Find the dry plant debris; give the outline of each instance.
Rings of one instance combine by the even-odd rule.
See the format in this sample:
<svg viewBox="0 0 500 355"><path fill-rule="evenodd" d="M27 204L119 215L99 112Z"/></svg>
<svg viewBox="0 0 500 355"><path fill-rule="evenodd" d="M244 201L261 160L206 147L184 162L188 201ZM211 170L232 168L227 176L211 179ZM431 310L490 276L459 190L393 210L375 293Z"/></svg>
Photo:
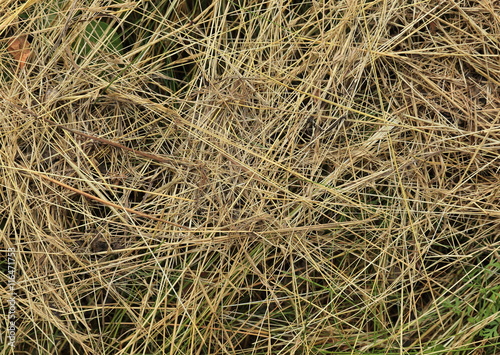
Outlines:
<svg viewBox="0 0 500 355"><path fill-rule="evenodd" d="M500 206L500 25L497 1L315 1L53 0L25 2L9 1L1 5L0 28L2 39L0 94L0 239L5 250L16 249L16 352L47 354L494 354L500 353ZM30 65L24 65L31 50Z"/></svg>
<svg viewBox="0 0 500 355"><path fill-rule="evenodd" d="M18 63L19 68L22 69L25 65L28 58L31 54L30 46L27 35L21 35L9 41L7 48L9 52Z"/></svg>

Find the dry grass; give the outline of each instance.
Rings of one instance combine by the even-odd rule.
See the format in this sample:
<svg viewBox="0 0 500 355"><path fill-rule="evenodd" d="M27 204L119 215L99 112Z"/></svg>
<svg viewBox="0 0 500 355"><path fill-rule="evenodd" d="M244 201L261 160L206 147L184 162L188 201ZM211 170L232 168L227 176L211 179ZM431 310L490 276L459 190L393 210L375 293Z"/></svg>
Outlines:
<svg viewBox="0 0 500 355"><path fill-rule="evenodd" d="M0 13L1 46L0 193L2 249L16 248L17 352L25 354L494 354L500 353L499 323L500 311L499 169L500 165L500 20L497 1L225 1L171 1L53 0L3 3ZM7 50L8 40L28 34L32 53L23 69Z"/></svg>

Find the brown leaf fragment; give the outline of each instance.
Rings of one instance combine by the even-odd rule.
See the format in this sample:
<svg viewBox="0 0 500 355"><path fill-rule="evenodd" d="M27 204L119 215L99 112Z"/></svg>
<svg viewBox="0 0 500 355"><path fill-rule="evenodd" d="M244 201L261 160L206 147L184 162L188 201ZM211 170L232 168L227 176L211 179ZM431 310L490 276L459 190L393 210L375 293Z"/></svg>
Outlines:
<svg viewBox="0 0 500 355"><path fill-rule="evenodd" d="M26 35L22 35L9 41L7 50L14 58L18 63L19 69L22 69L25 65L28 58L31 54L30 44Z"/></svg>

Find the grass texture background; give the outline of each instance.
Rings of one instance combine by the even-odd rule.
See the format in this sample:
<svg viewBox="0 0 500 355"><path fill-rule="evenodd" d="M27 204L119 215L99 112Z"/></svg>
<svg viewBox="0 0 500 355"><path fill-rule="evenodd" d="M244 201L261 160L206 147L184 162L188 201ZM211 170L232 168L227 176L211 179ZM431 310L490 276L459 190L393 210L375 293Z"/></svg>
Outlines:
<svg viewBox="0 0 500 355"><path fill-rule="evenodd" d="M0 4L0 236L3 285L7 285L7 249L16 248L16 354L499 354L500 313L500 112L500 17L498 1L216 0L90 0L10 1ZM16 58L8 44L22 37L18 51L30 51L25 63ZM6 326L9 314L8 287L1 288ZM0 354L12 354L5 330Z"/></svg>

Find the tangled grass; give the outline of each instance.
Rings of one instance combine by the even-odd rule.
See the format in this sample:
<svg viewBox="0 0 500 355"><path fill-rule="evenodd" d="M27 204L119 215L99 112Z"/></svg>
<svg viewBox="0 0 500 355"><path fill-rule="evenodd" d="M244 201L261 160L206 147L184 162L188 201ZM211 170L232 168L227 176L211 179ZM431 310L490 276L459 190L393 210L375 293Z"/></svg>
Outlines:
<svg viewBox="0 0 500 355"><path fill-rule="evenodd" d="M373 1L137 0L33 0L25 2L5 1L0 11L1 47L0 193L2 249L15 248L16 354L498 354L500 350L500 245L499 234L500 102L500 20L496 1ZM8 52L8 43L21 35L28 36L31 54L25 66ZM5 331L2 355L11 352ZM10 306L4 302L3 313L7 320ZM10 298L7 287L2 292L4 299ZM7 271L7 256L0 258Z"/></svg>

